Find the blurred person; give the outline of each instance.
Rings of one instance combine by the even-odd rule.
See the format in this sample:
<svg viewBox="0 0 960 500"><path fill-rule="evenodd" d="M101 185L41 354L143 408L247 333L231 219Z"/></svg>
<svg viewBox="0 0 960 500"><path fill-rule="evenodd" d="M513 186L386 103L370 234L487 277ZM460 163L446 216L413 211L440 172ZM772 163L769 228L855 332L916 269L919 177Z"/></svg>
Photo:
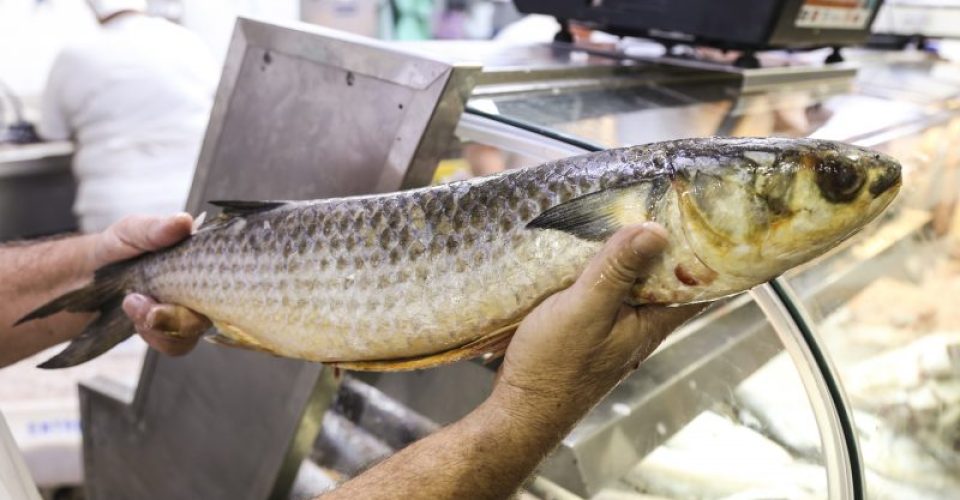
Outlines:
<svg viewBox="0 0 960 500"><path fill-rule="evenodd" d="M505 154L498 147L477 143L467 143L463 145L463 156L470 168L471 177L477 177L491 175L502 172L507 169Z"/></svg>
<svg viewBox="0 0 960 500"><path fill-rule="evenodd" d="M393 37L398 40L429 40L433 34L432 18L435 6L433 0L390 0L389 4L394 17Z"/></svg>
<svg viewBox="0 0 960 500"><path fill-rule="evenodd" d="M84 232L100 231L129 213L166 214L181 210L185 204L218 81L218 65L205 44L195 35L184 28L162 19L146 16L146 0L87 0L102 28L97 34L63 50L54 62L43 97L39 134L46 140L73 139L76 145L72 168L79 186L74 208Z"/></svg>
<svg viewBox="0 0 960 500"><path fill-rule="evenodd" d="M538 14L529 14L505 26L494 36L494 40L501 43L515 45L550 43L554 42L557 35L561 30L562 26L553 16ZM580 45L588 45L598 48L613 48L619 41L619 37L602 32L594 30L583 24L570 21L568 25L572 43Z"/></svg>

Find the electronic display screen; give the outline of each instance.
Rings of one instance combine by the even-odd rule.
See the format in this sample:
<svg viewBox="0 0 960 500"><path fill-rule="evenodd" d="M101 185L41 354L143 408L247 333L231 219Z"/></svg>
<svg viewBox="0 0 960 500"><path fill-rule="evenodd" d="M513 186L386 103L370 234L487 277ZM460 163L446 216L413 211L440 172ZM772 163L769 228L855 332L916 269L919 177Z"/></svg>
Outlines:
<svg viewBox="0 0 960 500"><path fill-rule="evenodd" d="M878 0L805 0L799 11L795 24L796 27L807 28L852 29L860 30L866 28L871 18L872 11L876 8Z"/></svg>

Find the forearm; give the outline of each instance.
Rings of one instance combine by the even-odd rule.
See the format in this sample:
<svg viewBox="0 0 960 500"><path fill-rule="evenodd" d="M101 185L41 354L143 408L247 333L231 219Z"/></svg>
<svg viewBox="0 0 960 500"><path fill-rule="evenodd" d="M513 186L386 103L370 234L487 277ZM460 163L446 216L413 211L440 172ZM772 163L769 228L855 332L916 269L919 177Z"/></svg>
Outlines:
<svg viewBox="0 0 960 500"><path fill-rule="evenodd" d="M35 243L22 243L0 246L0 346L0 366L4 366L58 343L75 336L90 318L91 314L63 314L13 327L13 323L29 312L59 295L88 281L94 272L92 256L96 235L85 235Z"/></svg>
<svg viewBox="0 0 960 500"><path fill-rule="evenodd" d="M563 414L552 414L546 409L539 415L531 414L543 405L517 402L522 395L507 388L500 388L483 404L463 419L408 447L327 495L322 499L373 498L492 498L506 498L515 493L543 459L554 449L582 412L564 410ZM512 410L523 408L523 414Z"/></svg>

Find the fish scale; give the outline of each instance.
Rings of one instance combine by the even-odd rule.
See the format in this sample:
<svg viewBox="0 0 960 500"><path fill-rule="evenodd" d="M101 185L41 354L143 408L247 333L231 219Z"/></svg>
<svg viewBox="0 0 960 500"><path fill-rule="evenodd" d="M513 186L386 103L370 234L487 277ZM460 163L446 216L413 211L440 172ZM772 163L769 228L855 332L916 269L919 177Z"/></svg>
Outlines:
<svg viewBox="0 0 960 500"><path fill-rule="evenodd" d="M670 245L626 299L629 304L678 304L713 300L746 290L824 252L873 218L892 200L899 186L899 165L890 157L852 146L815 140L711 138L677 141L598 152L484 178L399 193L301 202L223 202L224 213L176 247L102 270L90 287L68 294L24 319L32 319L62 308L104 307L105 299L90 299L94 291L107 298L135 290L169 303L183 305L211 318L219 331L214 341L290 357L341 364L360 369L405 369L429 366L502 349L516 324L546 297L569 286L612 233L625 226L651 220L662 224L669 234ZM102 352L102 346L122 336L117 332L82 337L46 366L69 366Z"/></svg>

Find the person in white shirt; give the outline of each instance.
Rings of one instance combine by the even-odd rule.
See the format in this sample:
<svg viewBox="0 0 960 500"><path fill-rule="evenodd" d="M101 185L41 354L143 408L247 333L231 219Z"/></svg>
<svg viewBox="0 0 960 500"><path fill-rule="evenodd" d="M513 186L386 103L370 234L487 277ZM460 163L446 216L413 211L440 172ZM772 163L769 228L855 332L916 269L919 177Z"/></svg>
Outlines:
<svg viewBox="0 0 960 500"><path fill-rule="evenodd" d="M145 0L87 0L102 27L96 35L66 48L57 57L50 72L43 98L39 133L46 140L73 139L77 145L72 167L79 186L74 211L84 232L100 231L127 214L167 214L182 210L188 194L218 81L219 66L202 40L184 27L145 14Z"/></svg>

